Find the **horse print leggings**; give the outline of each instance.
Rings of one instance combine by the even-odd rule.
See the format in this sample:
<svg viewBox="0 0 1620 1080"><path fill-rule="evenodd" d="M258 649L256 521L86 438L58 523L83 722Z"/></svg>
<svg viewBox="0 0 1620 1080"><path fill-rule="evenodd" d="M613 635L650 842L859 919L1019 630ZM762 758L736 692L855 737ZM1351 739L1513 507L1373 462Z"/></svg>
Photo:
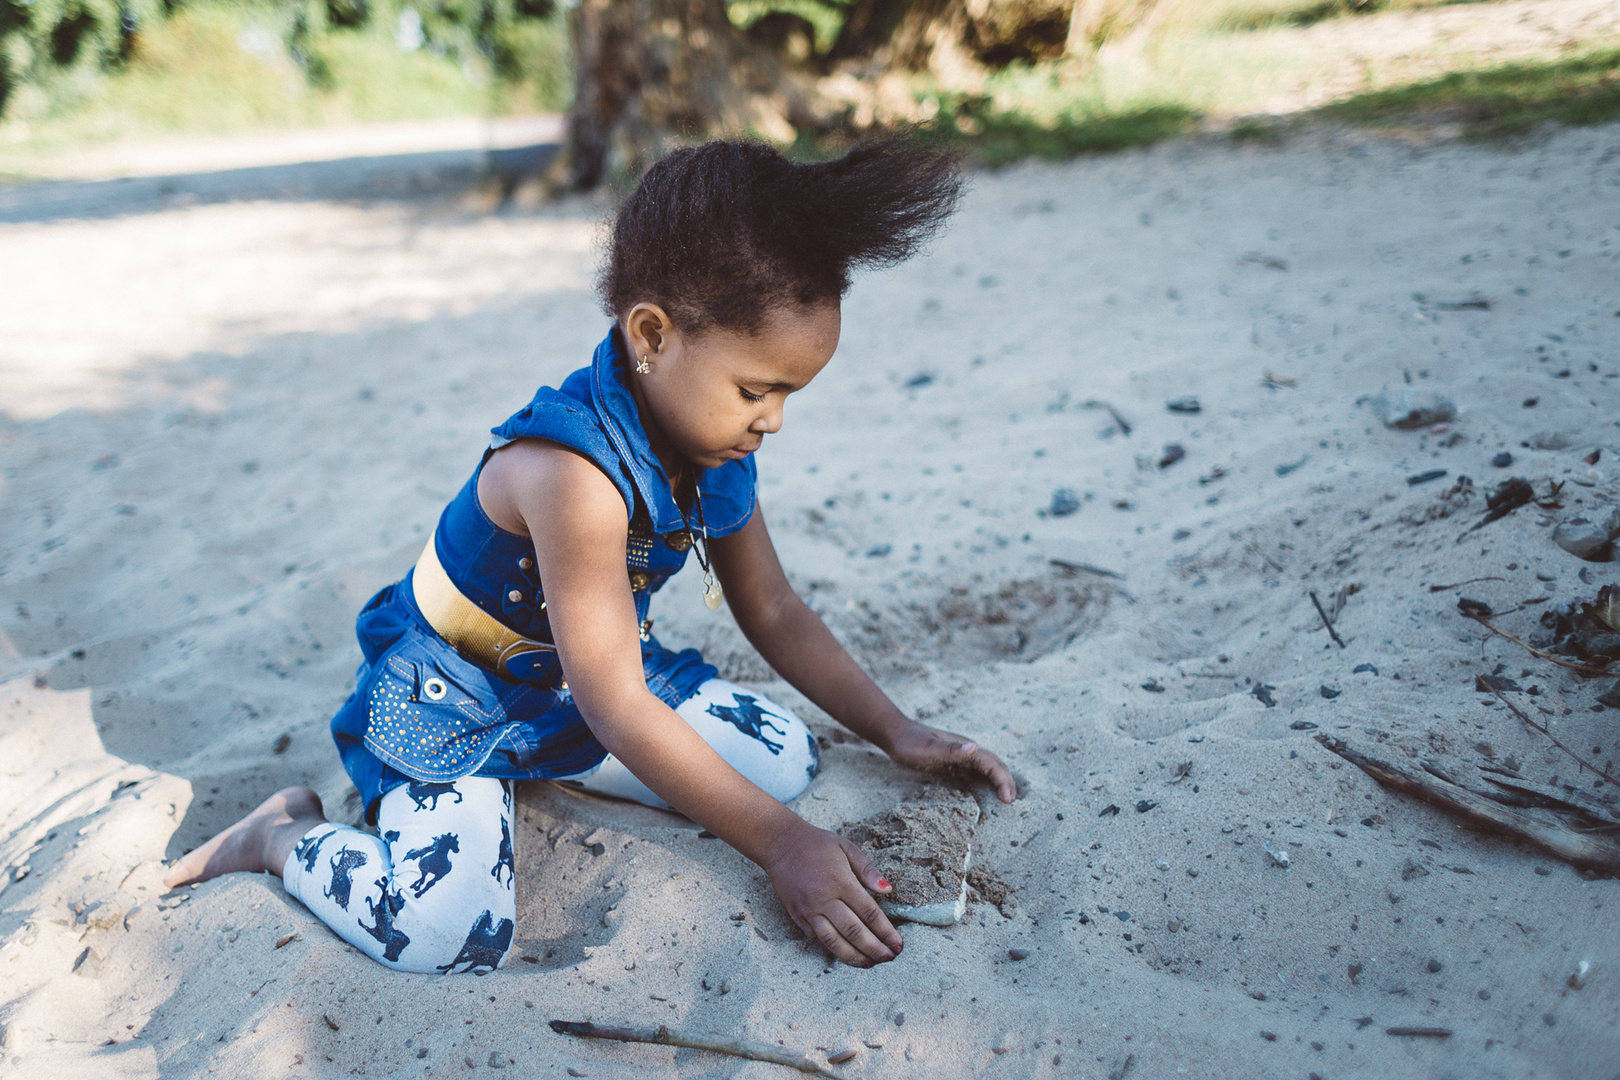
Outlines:
<svg viewBox="0 0 1620 1080"><path fill-rule="evenodd" d="M284 887L343 940L388 967L407 972L485 974L500 966L512 943L516 914L512 833L512 781L473 776L445 783L414 781L385 793L378 808L378 835L327 821L302 836L283 868ZM820 769L816 739L793 712L725 680L710 679L675 710L735 769L781 802L800 794ZM564 779L591 791L663 809L670 808L610 755L597 769Z"/></svg>

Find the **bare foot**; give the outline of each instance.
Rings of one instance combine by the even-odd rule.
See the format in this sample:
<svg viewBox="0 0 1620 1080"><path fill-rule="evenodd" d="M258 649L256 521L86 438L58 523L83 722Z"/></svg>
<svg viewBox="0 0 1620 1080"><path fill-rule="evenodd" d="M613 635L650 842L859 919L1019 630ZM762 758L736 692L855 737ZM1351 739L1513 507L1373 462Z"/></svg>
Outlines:
<svg viewBox="0 0 1620 1080"><path fill-rule="evenodd" d="M301 835L325 819L319 797L308 787L291 787L277 792L242 819L176 861L163 881L168 888L210 879L233 871L266 871L279 874L291 847Z"/></svg>

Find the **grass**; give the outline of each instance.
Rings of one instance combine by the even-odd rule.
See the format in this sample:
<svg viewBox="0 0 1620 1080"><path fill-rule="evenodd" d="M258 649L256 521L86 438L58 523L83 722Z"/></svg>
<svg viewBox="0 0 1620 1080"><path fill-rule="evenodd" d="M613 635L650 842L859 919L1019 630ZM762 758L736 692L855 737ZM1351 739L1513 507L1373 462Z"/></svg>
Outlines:
<svg viewBox="0 0 1620 1080"><path fill-rule="evenodd" d="M1461 123L1465 138L1496 139L1522 135L1547 122L1576 127L1620 119L1620 48L1608 48L1543 62L1515 63L1482 70L1455 72L1433 80L1366 93L1313 111L1315 116L1377 127L1406 126L1415 123Z"/></svg>
<svg viewBox="0 0 1620 1080"><path fill-rule="evenodd" d="M61 148L124 138L180 133L223 134L260 130L488 113L507 114L566 108L569 83L566 35L560 18L546 24L532 20L502 44L524 70L538 73L520 81L494 79L482 56L465 63L424 49L401 51L386 20L373 27L327 33L311 44L306 65L300 65L286 48L285 10L217 0L191 3L141 34L129 64L105 74L77 68L42 86L26 86L13 97L0 130L0 173L30 171L17 165Z"/></svg>

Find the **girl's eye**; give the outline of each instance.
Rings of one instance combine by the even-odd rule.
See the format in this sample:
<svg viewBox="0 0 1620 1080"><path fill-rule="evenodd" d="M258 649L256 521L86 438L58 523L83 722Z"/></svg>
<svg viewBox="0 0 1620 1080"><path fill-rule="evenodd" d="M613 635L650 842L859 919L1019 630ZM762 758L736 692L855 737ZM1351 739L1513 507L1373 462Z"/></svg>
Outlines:
<svg viewBox="0 0 1620 1080"><path fill-rule="evenodd" d="M750 392L746 388L739 387L739 391L741 395L746 401L753 402L758 402L763 400L763 395L757 395Z"/></svg>

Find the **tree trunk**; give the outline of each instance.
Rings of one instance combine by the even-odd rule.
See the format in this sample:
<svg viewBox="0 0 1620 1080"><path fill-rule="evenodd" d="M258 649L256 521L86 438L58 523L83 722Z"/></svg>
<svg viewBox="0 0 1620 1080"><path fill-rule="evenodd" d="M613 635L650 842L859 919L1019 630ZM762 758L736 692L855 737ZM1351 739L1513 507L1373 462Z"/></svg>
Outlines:
<svg viewBox="0 0 1620 1080"><path fill-rule="evenodd" d="M635 175L674 146L716 137L756 134L777 142L791 142L798 132L823 128L831 122L830 111L805 73L791 70L769 52L749 41L728 19L723 0L583 0L572 16L576 72L576 100L570 115L566 161L567 185L584 191L616 173Z"/></svg>

